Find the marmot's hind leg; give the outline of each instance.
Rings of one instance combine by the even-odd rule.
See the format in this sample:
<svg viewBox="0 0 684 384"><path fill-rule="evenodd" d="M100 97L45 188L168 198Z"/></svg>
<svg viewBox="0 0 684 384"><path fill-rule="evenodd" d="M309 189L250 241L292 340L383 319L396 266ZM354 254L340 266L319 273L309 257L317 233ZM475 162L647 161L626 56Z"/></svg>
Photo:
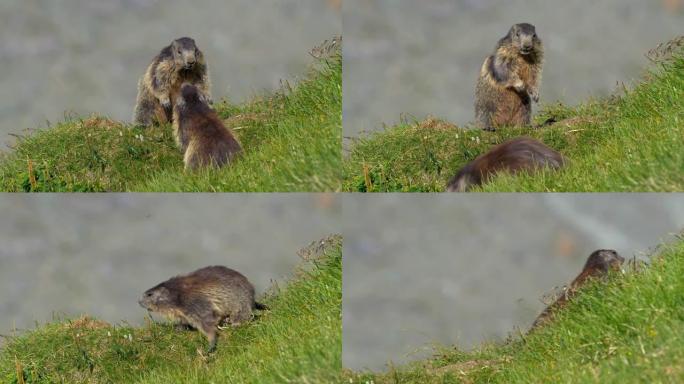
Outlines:
<svg viewBox="0 0 684 384"><path fill-rule="evenodd" d="M481 128L486 131L496 131L492 121L493 119L491 110L486 108L491 108L493 107L488 105L479 112L476 120Z"/></svg>
<svg viewBox="0 0 684 384"><path fill-rule="evenodd" d="M133 120L133 124L137 125L148 126L152 125L154 120L158 117L158 112L159 112L157 104L153 101L152 96L147 93L143 91L138 96L134 112Z"/></svg>
<svg viewBox="0 0 684 384"><path fill-rule="evenodd" d="M229 153L227 148L223 148L222 149L223 145L215 145L213 152L210 157L208 166L215 168L219 168L230 162L229 161Z"/></svg>
<svg viewBox="0 0 684 384"><path fill-rule="evenodd" d="M200 156L197 152L197 147L194 142L190 142L190 143L186 149L184 156L185 171L192 171L198 168L201 164L201 160Z"/></svg>

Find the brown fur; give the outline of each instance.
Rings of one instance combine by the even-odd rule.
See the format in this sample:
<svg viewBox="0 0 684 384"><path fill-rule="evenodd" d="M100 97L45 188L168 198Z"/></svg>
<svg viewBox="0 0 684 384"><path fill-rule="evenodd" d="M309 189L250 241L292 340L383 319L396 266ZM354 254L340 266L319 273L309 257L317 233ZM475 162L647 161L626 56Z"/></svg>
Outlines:
<svg viewBox="0 0 684 384"><path fill-rule="evenodd" d="M172 107L172 95L177 93L182 83L187 82L194 84L198 87L203 99L210 104L212 100L210 89L210 83L207 66L202 52L197 47L193 39L185 37L174 40L171 45L164 48L153 60L138 83L138 94L133 119L133 124L147 126L156 123L166 123L171 121Z"/></svg>
<svg viewBox="0 0 684 384"><path fill-rule="evenodd" d="M552 304L547 307L536 319L531 328L532 330L548 322L556 311L564 306L576 293L579 288L587 283L591 278L600 278L606 276L611 271L620 271L625 259L613 250L597 250L590 255L581 272L571 283L565 290L563 294Z"/></svg>
<svg viewBox="0 0 684 384"><path fill-rule="evenodd" d="M513 25L506 36L499 41L493 54L485 59L481 69L476 88L475 114L477 123L485 130L494 130L498 127L505 126L523 126L530 125L532 112L532 101L538 102L543 63L543 44L536 34L535 28L532 24L523 23Z"/></svg>
<svg viewBox="0 0 684 384"><path fill-rule="evenodd" d="M175 99L173 111L173 121L174 133L177 143L184 154L184 161L186 170L200 167L213 166L220 167L228 163L241 152L241 146L232 133L223 123L216 114L202 99L197 87L190 84L183 84L178 95Z"/></svg>
<svg viewBox="0 0 684 384"><path fill-rule="evenodd" d="M245 276L234 270L221 266L210 266L195 271L189 274L174 277L146 291L139 302L142 307L167 317L182 326L189 326L197 330L206 336L209 342L209 351L214 350L216 345L218 326L225 320L235 327L252 319L252 313L254 309L263 309L267 308L254 300L254 288Z"/></svg>
<svg viewBox="0 0 684 384"><path fill-rule="evenodd" d="M514 174L521 171L533 171L540 168L548 167L554 169L560 168L565 164L565 160L559 153L540 142L528 137L518 137L495 146L487 152L464 166L448 183L447 192L464 192L475 186L482 185L498 172L507 171Z"/></svg>

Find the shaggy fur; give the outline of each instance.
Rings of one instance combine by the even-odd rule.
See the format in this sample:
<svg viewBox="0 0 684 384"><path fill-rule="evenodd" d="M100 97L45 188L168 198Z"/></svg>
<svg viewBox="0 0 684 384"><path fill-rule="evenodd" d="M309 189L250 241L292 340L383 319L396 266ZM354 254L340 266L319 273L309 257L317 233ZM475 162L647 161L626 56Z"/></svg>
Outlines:
<svg viewBox="0 0 684 384"><path fill-rule="evenodd" d="M546 167L558 169L565 165L565 161L562 155L538 141L527 137L519 137L497 145L487 152L464 166L449 182L447 186L447 192L466 192L474 186L478 186L487 182L495 173L507 171L514 174L521 171L532 171Z"/></svg>
<svg viewBox="0 0 684 384"><path fill-rule="evenodd" d="M232 133L223 123L212 109L204 101L198 88L191 84L185 83L181 88L179 94L175 99L173 111L173 121L174 135L177 143L184 155L185 170L191 170L207 166L220 167L228 163L241 152L241 146Z"/></svg>
<svg viewBox="0 0 684 384"><path fill-rule="evenodd" d="M153 60L138 83L138 94L133 119L133 124L147 126L157 123L161 124L170 122L172 110L172 95L177 93L182 83L187 82L194 84L198 87L203 98L208 104L212 102L209 76L203 53L198 49L193 39L184 37L173 41L170 45L164 48Z"/></svg>
<svg viewBox="0 0 684 384"><path fill-rule="evenodd" d="M225 320L234 327L252 319L254 309L266 309L265 305L255 302L254 286L239 272L223 266L210 266L195 271L189 274L174 277L146 291L139 301L140 305L149 311L158 313L183 326L188 326L196 329L207 337L209 344L209 351L213 351L216 347L218 326Z"/></svg>
<svg viewBox="0 0 684 384"><path fill-rule="evenodd" d="M481 69L476 88L475 112L477 124L485 130L494 130L498 127L505 126L523 126L530 125L532 112L532 101L538 102L543 63L543 45L536 33L535 26L524 23L513 25L506 36L499 41L493 54L485 59Z"/></svg>
<svg viewBox="0 0 684 384"><path fill-rule="evenodd" d="M547 307L537 318L531 327L530 331L548 322L556 311L562 307L576 294L577 290L591 279L605 277L611 271L620 271L624 260L616 251L601 249L593 252L589 257L582 271L565 290L563 294L552 304Z"/></svg>

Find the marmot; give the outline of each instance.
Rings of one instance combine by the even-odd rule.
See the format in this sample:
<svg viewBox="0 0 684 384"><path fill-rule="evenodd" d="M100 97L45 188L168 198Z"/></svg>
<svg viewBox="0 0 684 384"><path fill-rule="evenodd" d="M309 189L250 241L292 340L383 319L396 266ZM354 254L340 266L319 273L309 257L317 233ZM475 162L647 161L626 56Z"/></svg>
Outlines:
<svg viewBox="0 0 684 384"><path fill-rule="evenodd" d="M213 166L220 167L227 163L241 152L241 146L232 133L223 123L215 113L202 98L198 88L192 84L184 83L175 99L173 110L173 128L176 141L184 155L185 169L195 169L202 166Z"/></svg>
<svg viewBox="0 0 684 384"><path fill-rule="evenodd" d="M558 298L555 302L547 307L537 318L531 327L530 331L545 323L550 319L554 312L563 306L576 294L577 290L587 282L591 278L598 278L606 276L609 271L620 271L625 259L614 250L601 249L593 252L589 257L581 272L564 291L563 295Z"/></svg>
<svg viewBox="0 0 684 384"><path fill-rule="evenodd" d="M138 92L136 105L134 110L133 123L137 125L150 126L153 122L166 123L170 121L172 110L172 95L176 92L183 82L189 82L197 85L204 100L208 103L212 103L208 70L203 54L196 45L192 38L184 37L172 41L171 45L164 48L154 59L138 82Z"/></svg>
<svg viewBox="0 0 684 384"><path fill-rule="evenodd" d="M145 292L139 302L141 306L151 312L155 312L165 316L182 326L189 326L197 330L206 336L209 342L209 351L213 351L216 346L218 326L225 320L234 327L253 318L253 309L268 309L265 305L255 301L255 294L253 285L239 272L223 266L209 266L195 271L189 274L177 276L159 284Z"/></svg>
<svg viewBox="0 0 684 384"><path fill-rule="evenodd" d="M525 23L513 25L506 36L499 40L493 55L487 57L482 65L476 88L475 114L477 122L484 130L493 130L500 126L521 126L530 125L531 119L531 101L538 102L543 62L543 45L536 33L534 25Z"/></svg>
<svg viewBox="0 0 684 384"><path fill-rule="evenodd" d="M448 182L447 191L452 192L465 192L473 186L478 186L488 181L491 176L501 171L508 171L514 174L523 170L530 171L545 167L556 169L560 168L566 163L561 154L538 141L528 137L518 137L495 146L484 154L479 156L465 166Z"/></svg>

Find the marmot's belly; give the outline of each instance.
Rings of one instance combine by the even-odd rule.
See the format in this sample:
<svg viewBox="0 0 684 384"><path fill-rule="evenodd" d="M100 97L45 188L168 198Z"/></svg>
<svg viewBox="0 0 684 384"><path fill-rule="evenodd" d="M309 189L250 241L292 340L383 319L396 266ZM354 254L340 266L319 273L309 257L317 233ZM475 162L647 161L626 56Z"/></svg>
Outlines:
<svg viewBox="0 0 684 384"><path fill-rule="evenodd" d="M521 97L517 92L510 90L505 90L501 96L492 120L492 126L522 126L530 124L531 106L529 97Z"/></svg>

